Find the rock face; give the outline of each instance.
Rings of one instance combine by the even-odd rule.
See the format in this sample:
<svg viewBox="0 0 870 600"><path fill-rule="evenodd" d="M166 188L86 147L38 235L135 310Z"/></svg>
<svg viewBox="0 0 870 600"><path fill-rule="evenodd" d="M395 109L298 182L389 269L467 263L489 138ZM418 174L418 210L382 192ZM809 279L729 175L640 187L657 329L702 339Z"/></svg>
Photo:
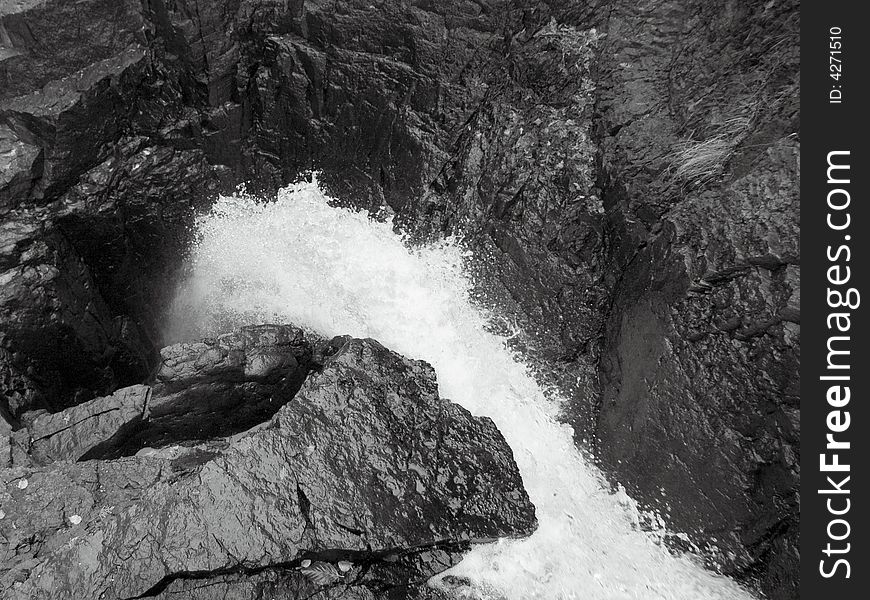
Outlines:
<svg viewBox="0 0 870 600"><path fill-rule="evenodd" d="M298 394L273 394L274 415L252 429L224 437L211 430L207 441L199 441L188 427L165 427L158 448L145 448L153 436L138 439L136 456L73 462L82 449L68 444L69 456L37 449L43 466L20 466L0 471L2 554L0 585L7 598L162 597L175 593L197 598L254 597L266 591L291 598L333 597L329 587L351 588L350 597L370 598L419 585L456 562L469 544L501 537L529 535L537 523L508 446L489 418L474 418L462 408L438 397L433 369L424 362L405 359L373 341L344 338L318 344L318 363L299 390L300 356L310 360L312 347L294 327L256 327L204 344L182 345L166 349L152 396L142 386L122 391L113 399L119 414L142 398L154 417L139 429L156 429L169 390L202 390L202 386L233 385L249 398L232 412L249 410L250 385L296 385ZM119 418L100 422L103 437L128 426ZM318 581L305 561L319 562L333 577ZM84 406L51 415L51 420L76 416ZM225 389L211 387L207 396L227 396ZM32 432L45 430L36 418Z"/></svg>
<svg viewBox="0 0 870 600"><path fill-rule="evenodd" d="M158 316L170 284L192 210L214 196L220 185L221 168L208 163L201 148L176 138L184 136L187 108L179 82L157 68L149 41L150 22L141 2L28 3L4 0L0 5L0 187L0 264L3 291L0 297L0 379L4 388L0 411L13 423L23 411L40 408L55 411L130 384L141 382L156 361Z"/></svg>
<svg viewBox="0 0 870 600"><path fill-rule="evenodd" d="M246 328L216 339L164 348L153 386L137 385L121 389L110 396L95 399L57 413L25 413L22 417L31 440L26 450L28 461L43 464L65 459L78 460L115 458L133 454L145 447L159 447L177 440L206 440L243 431L267 419L294 395L312 367L312 349L301 330L293 327L264 325Z"/></svg>
<svg viewBox="0 0 870 600"><path fill-rule="evenodd" d="M672 528L687 532L720 570L759 585L773 599L797 595L799 287L798 203L799 101L798 2L716 4L695 0L544 3L524 0L378 2L277 0L28 2L0 0L0 453L19 454L23 415L39 409L54 413L141 382L159 363L159 316L172 283L192 212L239 181L267 195L308 169L318 168L331 193L349 204L394 213L400 226L417 237L462 231L484 258L479 275L481 297L521 325L527 335L514 343L570 398L566 412L582 444L643 503L666 514ZM143 400L129 391L131 415Z"/></svg>
<svg viewBox="0 0 870 600"><path fill-rule="evenodd" d="M614 74L603 80L599 95L603 191L609 216L609 262L612 274L611 311L607 319L599 369L602 385L598 425L601 460L652 505L669 512L672 525L690 533L702 545L714 538L724 570L758 582L771 599L798 596L800 257L799 234L799 82L798 3L731 3L716 8L697 1L616 5L601 65Z"/></svg>

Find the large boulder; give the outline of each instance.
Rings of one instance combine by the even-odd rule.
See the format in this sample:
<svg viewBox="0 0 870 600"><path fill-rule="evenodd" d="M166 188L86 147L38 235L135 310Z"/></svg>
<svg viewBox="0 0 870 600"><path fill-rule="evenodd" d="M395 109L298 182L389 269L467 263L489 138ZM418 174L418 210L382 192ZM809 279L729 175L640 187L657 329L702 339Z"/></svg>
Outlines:
<svg viewBox="0 0 870 600"><path fill-rule="evenodd" d="M358 585L361 599L393 588L410 589L457 562L469 544L532 533L537 523L509 448L490 419L472 417L468 411L439 397L433 369L424 362L405 359L372 340L340 338L319 345L317 371L310 374L297 394L261 425L237 434L195 443L184 426L133 456L111 460L59 461L45 467L20 466L0 471L1 540L0 587L7 598L134 598L178 591L198 598L251 597L250 590L265 588L299 599L330 586ZM241 353L213 343L206 352L187 352L164 360L162 385L187 390L222 379L243 388L251 381L276 382L296 372L298 365L290 329L262 328L240 332L240 339L256 340Z"/></svg>
<svg viewBox="0 0 870 600"><path fill-rule="evenodd" d="M264 325L244 328L237 332L195 343L180 343L161 350L161 361L152 385L137 385L121 389L110 396L98 398L55 413L40 412L26 413L21 417L30 438L26 453L28 463L45 464L59 460L77 460L114 458L133 454L145 447L158 447L179 440L204 440L240 432L268 419L294 395L312 367L313 348L300 329L290 326Z"/></svg>

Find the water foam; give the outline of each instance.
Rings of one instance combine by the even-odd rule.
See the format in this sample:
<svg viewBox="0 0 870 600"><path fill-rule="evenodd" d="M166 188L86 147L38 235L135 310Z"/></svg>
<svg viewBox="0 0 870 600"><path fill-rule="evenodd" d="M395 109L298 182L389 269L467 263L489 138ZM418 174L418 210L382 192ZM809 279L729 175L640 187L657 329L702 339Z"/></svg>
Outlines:
<svg viewBox="0 0 870 600"><path fill-rule="evenodd" d="M259 203L245 196L223 197L197 224L198 241L192 253L191 271L176 300L170 336L197 337L218 333L244 323L293 322L328 336L340 334L375 338L398 353L429 361L437 371L441 395L494 420L512 448L526 487L537 509L539 528L528 540L505 540L475 548L450 574L470 578L477 596L510 600L551 599L747 599L753 597L730 580L703 569L688 556L675 556L653 535L640 529L636 505L623 493L609 491L599 471L583 459L574 446L571 428L557 421L558 406L543 393L522 362L507 349L505 340L487 330L487 316L468 299L471 285L462 268L468 256L454 240L410 250L389 224L374 222L365 214L332 207L314 182L283 189L276 202Z"/></svg>

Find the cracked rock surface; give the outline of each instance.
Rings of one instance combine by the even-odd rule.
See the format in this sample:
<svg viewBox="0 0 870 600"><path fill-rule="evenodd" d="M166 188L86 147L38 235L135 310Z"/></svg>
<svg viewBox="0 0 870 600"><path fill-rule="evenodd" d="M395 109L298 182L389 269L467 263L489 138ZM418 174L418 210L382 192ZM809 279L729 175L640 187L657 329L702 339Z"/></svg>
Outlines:
<svg viewBox="0 0 870 600"><path fill-rule="evenodd" d="M319 363L295 395L259 426L230 436L198 441L185 438L186 428L175 432L174 443L141 449L135 456L75 462L60 460L45 466L18 466L0 471L0 541L0 588L9 599L133 597L252 598L267 591L291 598L316 597L374 598L395 589L412 590L456 562L471 543L531 534L537 522L507 444L489 419L472 417L466 410L439 397L433 369L424 362L405 359L372 340L339 338L322 346ZM254 366L256 380L294 380L298 368L287 340L302 346L300 333L292 327L258 327L211 343L206 351L194 344L167 348L159 385L192 388L223 376L244 388L247 366ZM322 585L299 570L305 560L325 563L338 574ZM140 387L117 394L116 405L133 404L144 394ZM243 361L233 354L241 339L260 344L246 347ZM263 368L263 355L271 356L269 368ZM337 570L338 561L346 561L347 571Z"/></svg>

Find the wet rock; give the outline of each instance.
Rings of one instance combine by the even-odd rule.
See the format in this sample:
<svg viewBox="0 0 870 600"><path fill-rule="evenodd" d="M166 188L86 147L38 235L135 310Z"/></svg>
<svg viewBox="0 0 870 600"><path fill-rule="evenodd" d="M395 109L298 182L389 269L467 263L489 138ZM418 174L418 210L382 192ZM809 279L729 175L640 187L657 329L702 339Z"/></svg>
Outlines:
<svg viewBox="0 0 870 600"><path fill-rule="evenodd" d="M148 386L138 385L119 390L110 396L95 399L56 413L46 413L24 414L24 420L30 440L29 447L30 458L38 464L46 464L59 460L76 461L96 446L110 438L123 427L142 418L146 413L151 390Z"/></svg>
<svg viewBox="0 0 870 600"><path fill-rule="evenodd" d="M0 306L4 317L0 329L0 343L6 350L0 361L8 364L9 376L2 381L13 414L38 408L58 409L142 380L155 362L159 317L178 265L172 266L186 242L184 231L194 212L193 207L217 189L209 167L198 152L144 147L141 141L131 142L129 159L110 159L87 173L62 199L43 206L17 209L0 224L0 267L4 283Z"/></svg>
<svg viewBox="0 0 870 600"><path fill-rule="evenodd" d="M136 108L133 99L123 97L123 91L129 93L140 85L142 74L146 67L147 56L145 48L136 47L92 65L30 94L0 101L0 120L16 133L25 149L15 153L25 153L28 146L37 146L41 155L41 173L35 184L29 191L29 195L36 198L53 197L74 182L80 172L97 164L105 145L117 141L121 134L120 127L132 117L128 113Z"/></svg>
<svg viewBox="0 0 870 600"><path fill-rule="evenodd" d="M61 409L139 382L159 363L160 320L193 212L240 181L266 195L313 167L340 202L395 215L395 222L416 238L461 232L483 260L476 273L480 302L498 307L515 347L529 356L539 376L561 387L570 400L566 413L582 446L594 450L604 467L646 505L667 512L669 523L708 550L712 564L781 598L795 597L798 499L799 256L796 169L799 146L797 3L708 5L698 0L550 4L518 0L395 3L247 0L46 2L0 2L0 261L9 289L0 305L0 403L14 432L24 411Z"/></svg>
<svg viewBox="0 0 870 600"><path fill-rule="evenodd" d="M325 587L317 585L300 573L301 568L266 570L255 574L215 576L204 581L195 579L175 580L154 598L166 600L180 595L193 600L209 600L215 598L238 600L265 597L288 598L303 598L315 600L386 600L400 598L412 600L447 600L453 597L450 592L427 585L423 572L414 566L420 557L438 553L449 559L448 552L424 550L420 552L409 552L400 558L390 554L386 558L354 565L342 585Z"/></svg>
<svg viewBox="0 0 870 600"><path fill-rule="evenodd" d="M290 326L263 326L245 327L238 332L192 344L178 344L163 349L153 385L137 385L119 390L110 396L95 399L56 413L24 413L22 420L29 436L28 463L45 464L60 460L70 461L113 458L135 454L143 449L158 447L180 440L202 440L238 433L266 420L293 396L312 367L312 348L300 329Z"/></svg>
<svg viewBox="0 0 870 600"><path fill-rule="evenodd" d="M13 417L35 408L58 410L87 398L91 390L109 391L126 377L143 378L147 368L139 355L140 349L125 344L109 311L95 286L90 270L61 231L54 227L49 212L41 207L28 210L19 210L0 224L0 343L4 351L0 356L6 390L0 402Z"/></svg>
<svg viewBox="0 0 870 600"><path fill-rule="evenodd" d="M3 322L0 333L3 403L13 415L40 407L54 411L142 380L156 360L159 315L171 286L179 253L183 250L193 209L214 196L222 181L220 167L206 163L201 151L178 141L180 136L202 135L195 109L185 106L175 67L155 60L163 49L148 47L154 40L146 6L139 2L91 0L73 6L65 2L4 2L0 11L0 52L2 56L0 95L0 196L2 267L4 274Z"/></svg>
<svg viewBox="0 0 870 600"><path fill-rule="evenodd" d="M141 3L136 0L90 0L73 4L66 2L38 0L3 0L0 4L0 58L3 66L0 70L0 99L22 96L101 61L118 55L132 46L146 44L146 23L142 18Z"/></svg>
<svg viewBox="0 0 870 600"><path fill-rule="evenodd" d="M28 197L41 171L41 160L42 154L37 146L23 142L11 128L5 125L0 125L0 211L4 212L19 198Z"/></svg>
<svg viewBox="0 0 870 600"><path fill-rule="evenodd" d="M713 567L758 585L771 598L796 598L798 577L799 453L799 210L798 4L792 2L776 5L730 5L726 11L697 2L670 2L640 7L616 2L610 11L599 86L599 125L604 195L609 221L612 308L604 332L600 366L602 389L598 423L599 454L605 466L640 500L667 515L671 527L686 532L699 547L709 550Z"/></svg>
<svg viewBox="0 0 870 600"><path fill-rule="evenodd" d="M8 215L0 226L0 267L4 283L0 301L0 311L4 316L0 330L0 344L6 349L0 360L9 375L3 378L4 401L13 415L42 407L54 411L122 386L142 381L155 363L159 316L179 265L176 259L186 243L186 229L196 206L215 193L218 179L200 152L148 147L142 139L132 139L113 157L90 170L58 200L45 205L21 207Z"/></svg>
<svg viewBox="0 0 870 600"><path fill-rule="evenodd" d="M786 597L795 593L798 478L796 420L798 215L796 177L798 72L796 3L714 9L699 2L676 1L642 8L614 1L597 7L505 4L497 27L483 14L475 16L473 31L451 3L436 9L341 6L338 17L323 18L317 2L298 12L263 11L254 24L262 34L264 59L248 82L257 132L250 170L266 188L316 165L334 194L366 206L389 205L401 226L416 234L462 232L486 260L477 275L482 297L526 332L513 342L535 362L540 375L560 385L572 399L568 412L581 444L593 446L604 467L646 504L668 514L672 527L689 533L717 568ZM450 53L459 60L437 60L444 46L417 23L451 41ZM345 56L366 56L379 68L360 72ZM400 38L382 21L410 21ZM437 83L437 104L425 101L433 78ZM341 101L349 97L359 99L352 108Z"/></svg>
<svg viewBox="0 0 870 600"><path fill-rule="evenodd" d="M382 589L376 585L370 585L367 578L348 582L343 585L324 588L314 585L303 576L292 571L267 572L249 576L229 575L208 579L205 586L202 581L192 580L177 580L153 598L164 600L181 595L192 600L210 600L214 598L233 600L246 600L250 598L267 597L320 600L385 600L397 598L406 598L414 600L446 600L451 597L440 590L428 586L424 583L402 586L390 585Z"/></svg>
<svg viewBox="0 0 870 600"><path fill-rule="evenodd" d="M478 274L480 294L526 332L514 341L535 362L540 375L560 385L572 399L568 412L580 444L592 446L605 468L646 505L662 511L675 529L687 532L715 567L782 597L794 597L797 578L797 392L799 293L797 230L798 80L797 4L714 7L683 0L646 6L612 1L601 6L491 5L504 19L496 26L483 10L470 28L455 5L406 9L340 5L339 16L325 19L317 2L300 11L263 10L254 24L262 34L263 59L247 83L257 128L249 170L268 189L302 169L317 165L333 193L367 207L389 205L401 226L416 234L462 232L486 259ZM449 40L456 60L436 60L443 46L417 23ZM360 71L346 56L365 56L379 68ZM384 21L410 21L399 38ZM434 78L438 103L426 102Z"/></svg>
<svg viewBox="0 0 870 600"><path fill-rule="evenodd" d="M424 362L405 359L370 340L347 340L268 423L235 436L193 445L172 445L135 457L74 463L60 462L44 468L16 468L0 471L0 501L3 507L0 585L8 598L151 597L178 590L203 598L250 597L249 592L264 588L302 598L319 589L317 583L298 569L306 561L324 561L342 575L332 586L357 586L361 597L375 597L392 586L417 584L455 563L469 544L506 536L528 535L535 527L535 517L507 444L489 419L472 417L466 410L439 398L432 368ZM199 354L204 379L227 368L230 355ZM175 373L187 373L188 360L170 366ZM270 330L273 341L285 334Z"/></svg>

